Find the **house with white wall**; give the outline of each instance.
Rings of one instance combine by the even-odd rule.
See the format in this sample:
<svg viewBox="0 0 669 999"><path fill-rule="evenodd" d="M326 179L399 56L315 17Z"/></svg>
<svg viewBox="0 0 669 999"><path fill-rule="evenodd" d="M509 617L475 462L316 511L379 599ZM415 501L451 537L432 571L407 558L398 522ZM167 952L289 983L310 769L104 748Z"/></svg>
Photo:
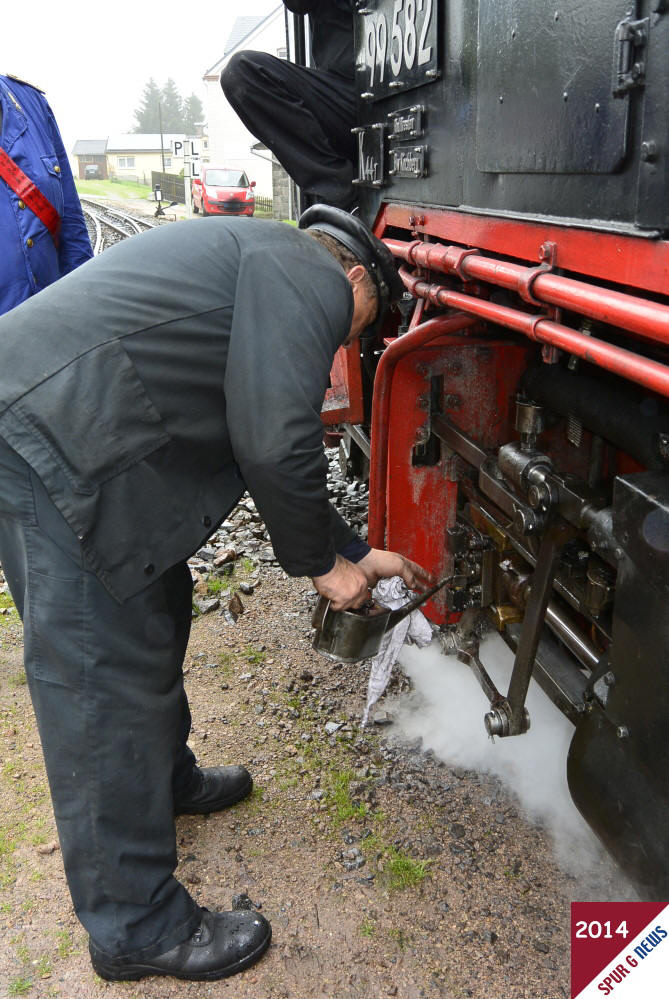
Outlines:
<svg viewBox="0 0 669 999"><path fill-rule="evenodd" d="M106 154L109 176L121 180L138 181L145 184L151 184L151 172L164 169L166 173L180 174L184 167L183 153L175 153L175 141L177 150L183 150L185 141L188 137L181 134L164 133L162 137L158 134L132 133L108 136L106 147Z"/></svg>
<svg viewBox="0 0 669 999"><path fill-rule="evenodd" d="M282 3L277 3L276 7L266 16L242 16L235 20L219 60L206 71L203 77L206 89L205 106L205 115L207 123L208 149L202 151L202 159L212 163L235 167L246 172L250 179L257 181L257 194L272 198L272 158L269 150L262 148L253 151L252 147L257 146L257 140L245 127L227 101L220 85L221 72L235 53L245 49L263 51L282 58L287 58L284 8Z"/></svg>

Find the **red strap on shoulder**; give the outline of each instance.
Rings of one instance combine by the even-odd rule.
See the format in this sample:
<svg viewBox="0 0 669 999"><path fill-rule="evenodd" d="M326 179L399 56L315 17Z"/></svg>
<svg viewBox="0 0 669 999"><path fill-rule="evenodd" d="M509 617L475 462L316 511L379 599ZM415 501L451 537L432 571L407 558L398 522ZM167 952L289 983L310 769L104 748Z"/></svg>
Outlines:
<svg viewBox="0 0 669 999"><path fill-rule="evenodd" d="M0 176L44 225L50 233L56 246L58 245L58 235L61 222L61 218L57 211L51 203L41 192L32 181L18 166L4 150L0 148Z"/></svg>

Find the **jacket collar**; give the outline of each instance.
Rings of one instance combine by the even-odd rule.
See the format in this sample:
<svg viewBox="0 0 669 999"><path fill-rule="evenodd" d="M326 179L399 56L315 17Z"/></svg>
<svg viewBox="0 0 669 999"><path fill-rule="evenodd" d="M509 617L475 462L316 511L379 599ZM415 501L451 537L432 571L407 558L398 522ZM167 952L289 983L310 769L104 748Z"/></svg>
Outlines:
<svg viewBox="0 0 669 999"><path fill-rule="evenodd" d="M16 95L1 77L0 80L0 99L2 103L2 130L0 136L0 146L9 154L12 147L18 137L24 133L27 127L27 118L22 105Z"/></svg>

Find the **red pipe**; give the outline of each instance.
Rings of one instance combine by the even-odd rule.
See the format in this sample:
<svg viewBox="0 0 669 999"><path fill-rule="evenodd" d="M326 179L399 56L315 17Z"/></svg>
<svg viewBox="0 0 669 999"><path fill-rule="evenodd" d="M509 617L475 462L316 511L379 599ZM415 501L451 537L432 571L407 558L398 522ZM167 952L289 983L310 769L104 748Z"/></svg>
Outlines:
<svg viewBox="0 0 669 999"><path fill-rule="evenodd" d="M368 542L372 548L383 548L385 543L386 499L388 456L388 433L392 379L396 365L407 354L424 346L431 341L443 335L456 333L475 324L476 320L469 316L456 314L428 320L392 342L383 353L380 358L375 377L372 410L369 504L368 527Z"/></svg>
<svg viewBox="0 0 669 999"><path fill-rule="evenodd" d="M476 250L468 251L458 246L387 239L383 240L394 255L411 264L448 274L456 274L464 279L486 281L531 297L546 304L576 311L590 318L612 324L636 334L669 345L669 307L633 296L587 284L580 281L501 260L485 257Z"/></svg>
<svg viewBox="0 0 669 999"><path fill-rule="evenodd" d="M521 333L531 339L557 347L637 383L648 389L669 397L669 366L645 358L635 353L572 330L552 320L523 312L468 295L450 291L442 286L428 283L400 269L400 275L406 287L415 297L424 298L437 305L452 307Z"/></svg>

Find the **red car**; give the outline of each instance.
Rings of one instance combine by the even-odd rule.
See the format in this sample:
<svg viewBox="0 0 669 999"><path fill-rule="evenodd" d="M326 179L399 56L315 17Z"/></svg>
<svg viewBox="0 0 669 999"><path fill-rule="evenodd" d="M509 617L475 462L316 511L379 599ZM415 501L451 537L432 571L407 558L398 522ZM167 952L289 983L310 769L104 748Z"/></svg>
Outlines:
<svg viewBox="0 0 669 999"><path fill-rule="evenodd" d="M236 215L253 216L255 208L254 189L256 185L255 181L250 182L244 172L223 167L203 166L200 178L193 178L192 189L193 211L198 214L201 210L203 216L212 215Z"/></svg>

